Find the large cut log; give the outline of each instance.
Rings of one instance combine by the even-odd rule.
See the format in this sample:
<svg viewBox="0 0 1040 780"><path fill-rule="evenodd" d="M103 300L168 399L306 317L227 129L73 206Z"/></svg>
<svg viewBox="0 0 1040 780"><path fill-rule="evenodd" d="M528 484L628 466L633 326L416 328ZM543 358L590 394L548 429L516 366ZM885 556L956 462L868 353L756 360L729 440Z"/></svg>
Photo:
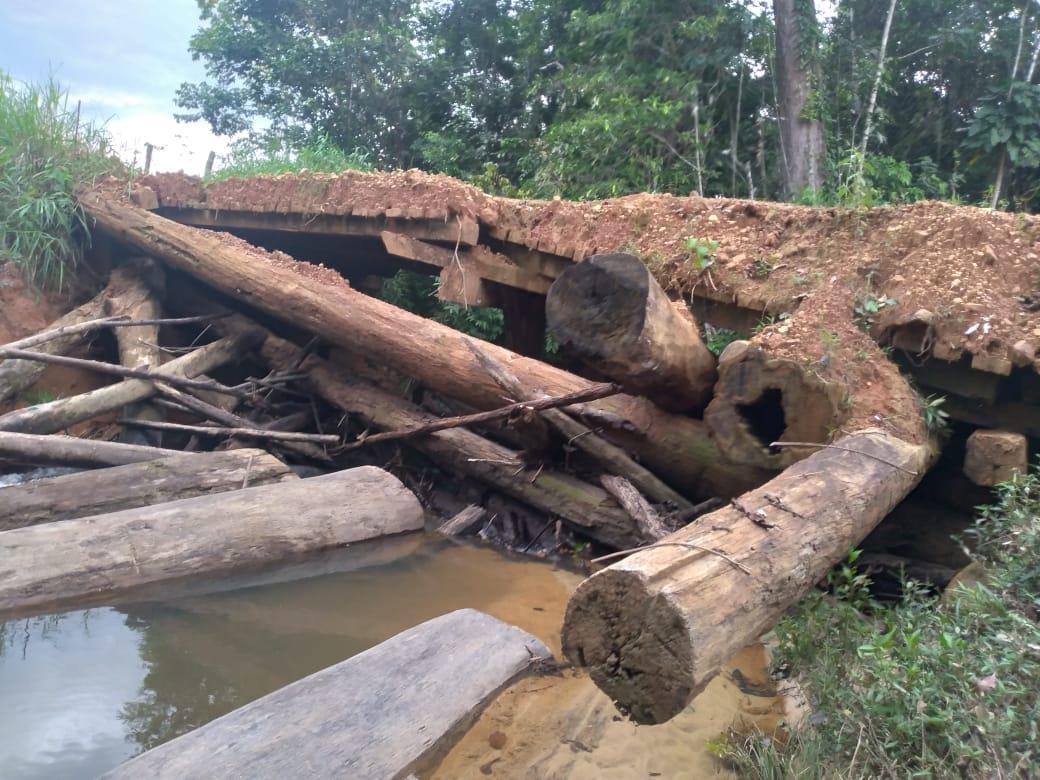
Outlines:
<svg viewBox="0 0 1040 780"><path fill-rule="evenodd" d="M420 624L354 657L312 675L242 707L190 733L140 755L107 774L104 778L152 778L159 780L198 777L227 777L380 780L405 777L428 769L473 722L489 699L519 676L551 658L551 652L534 636L474 610L462 609Z"/></svg>
<svg viewBox="0 0 1040 780"><path fill-rule="evenodd" d="M88 468L116 466L142 462L173 455L180 455L181 451L57 435L35 435L0 431L0 458L23 464L84 467Z"/></svg>
<svg viewBox="0 0 1040 780"><path fill-rule="evenodd" d="M16 360L5 360L0 363L0 404L6 403L36 382L46 369L46 365L30 361ZM82 323L102 316L107 289L90 300L54 322L47 329L48 331ZM49 340L36 348L50 354L66 354L82 344L89 338L91 332L75 332Z"/></svg>
<svg viewBox="0 0 1040 780"><path fill-rule="evenodd" d="M880 432L865 431L846 437L785 470L781 475L724 508L599 572L581 584L569 602L563 630L563 650L574 663L590 668L593 681L638 723L660 723L676 716L734 654L773 626L793 603L802 597L912 490L932 461L933 451L927 446L909 444Z"/></svg>
<svg viewBox="0 0 1040 780"><path fill-rule="evenodd" d="M204 577L281 562L296 557L386 535L423 529L423 511L414 495L389 473L368 466L309 479L283 482L112 513L0 532L0 616L36 614L81 604L104 603L131 593L143 597L158 584L189 577Z"/></svg>
<svg viewBox="0 0 1040 780"><path fill-rule="evenodd" d="M718 446L730 461L760 468L780 470L807 455L808 449L772 446L774 442L826 443L840 433L880 427L906 442L917 443L927 440L917 397L899 371L871 338L854 324L848 314L856 303L847 285L833 285L814 292L791 316L765 328L750 340L731 343L720 356L715 394L703 417Z"/></svg>
<svg viewBox="0 0 1040 780"><path fill-rule="evenodd" d="M47 522L71 519L164 503L176 500L297 479L291 469L263 450L240 449L223 452L182 454L148 462L36 480L25 484L0 489L0 532Z"/></svg>
<svg viewBox="0 0 1040 780"><path fill-rule="evenodd" d="M528 467L517 452L465 429L453 428L408 440L411 446L430 457L438 466L485 483L545 513L563 518L590 537L617 549L645 542L631 517L617 506L607 492L576 477L553 469ZM393 430L419 427L438 420L406 400L384 390L372 383L335 367L317 356L308 356L298 347L266 331L258 352L271 368L280 371L305 371L314 391L335 407L359 416L368 424L380 429ZM218 320L214 325L221 333L254 332L260 327L239 314Z"/></svg>
<svg viewBox="0 0 1040 780"><path fill-rule="evenodd" d="M417 379L443 395L463 401L481 410L501 406L501 392L467 347L469 337L443 325L412 314L351 289L345 281L279 255L269 254L228 238L178 224L118 200L116 196L93 190L81 196L81 203L100 230L282 320L307 329L348 350L380 360ZM645 399L621 394L589 405L591 410L618 424L604 434L638 453L645 464L686 494L734 495L762 481L769 473L735 466L721 456L702 421L665 412ZM525 387L556 397L588 386L588 381L555 367L492 345L483 347L519 377Z"/></svg>
<svg viewBox="0 0 1040 780"><path fill-rule="evenodd" d="M152 382L144 379L132 379L79 395L25 408L0 416L0 430L17 432L45 434L63 430L74 424L153 396L157 392ZM166 376L191 378L207 372L231 360L238 358L259 339L259 334L243 332L232 337L224 338L171 361L163 366L157 373Z"/></svg>
<svg viewBox="0 0 1040 780"><path fill-rule="evenodd" d="M628 253L592 256L568 268L551 286L546 303L548 327L563 347L595 370L615 380L631 393L647 396L662 408L677 411L701 410L709 402L716 377L715 359L701 339L696 322L682 303L671 301L642 260Z"/></svg>

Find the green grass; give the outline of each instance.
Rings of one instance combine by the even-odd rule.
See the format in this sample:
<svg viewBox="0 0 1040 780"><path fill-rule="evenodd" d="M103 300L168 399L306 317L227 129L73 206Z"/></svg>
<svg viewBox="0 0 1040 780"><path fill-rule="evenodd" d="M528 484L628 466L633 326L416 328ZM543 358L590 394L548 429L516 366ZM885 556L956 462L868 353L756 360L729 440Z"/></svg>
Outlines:
<svg viewBox="0 0 1040 780"><path fill-rule="evenodd" d="M89 237L86 220L74 197L75 189L101 175L121 170L122 166L113 155L107 133L101 128L81 122L75 107L70 107L67 94L53 79L41 84L21 84L0 71L0 262L13 261L33 286L60 290L82 257L83 248Z"/></svg>
<svg viewBox="0 0 1040 780"><path fill-rule="evenodd" d="M897 605L882 605L870 600L865 579L847 564L832 575L835 597L817 593L805 599L778 627L778 667L795 675L810 698L813 715L781 745L764 735L731 736L718 751L746 778L1025 778L1040 775L1040 474L1035 473L998 487L998 503L983 510L971 533L976 542L976 556L985 574L985 584L962 585L941 601L913 583L907 583L907 597Z"/></svg>
<svg viewBox="0 0 1040 780"><path fill-rule="evenodd" d="M262 144L248 139L234 144L224 166L207 176L207 181L217 181L233 178L298 172L302 171L336 173L348 170L370 171L373 167L370 158L362 151L345 152L326 138L320 138L315 142L297 147L282 139L269 139Z"/></svg>

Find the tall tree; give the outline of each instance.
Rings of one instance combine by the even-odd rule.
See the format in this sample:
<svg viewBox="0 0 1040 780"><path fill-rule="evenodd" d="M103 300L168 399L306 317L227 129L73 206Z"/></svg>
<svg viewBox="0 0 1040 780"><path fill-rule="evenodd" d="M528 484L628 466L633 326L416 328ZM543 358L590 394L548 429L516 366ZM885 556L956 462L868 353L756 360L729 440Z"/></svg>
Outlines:
<svg viewBox="0 0 1040 780"><path fill-rule="evenodd" d="M819 114L820 108L818 93L821 77L819 50L820 29L813 0L773 0L776 45L774 74L776 79L784 188L789 195L797 195L805 191L820 192L823 188L826 156L824 126Z"/></svg>

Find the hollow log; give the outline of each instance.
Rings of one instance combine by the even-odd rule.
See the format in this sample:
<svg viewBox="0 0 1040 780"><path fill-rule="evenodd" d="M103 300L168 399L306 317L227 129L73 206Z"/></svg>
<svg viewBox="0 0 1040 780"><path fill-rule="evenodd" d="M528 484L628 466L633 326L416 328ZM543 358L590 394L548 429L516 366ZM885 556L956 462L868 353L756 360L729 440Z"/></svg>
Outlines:
<svg viewBox="0 0 1040 780"><path fill-rule="evenodd" d="M296 479L291 469L266 452L259 450L238 449L224 452L186 454L112 468L42 479L23 484L0 489L0 532L43 523L108 513L199 496Z"/></svg>
<svg viewBox="0 0 1040 780"><path fill-rule="evenodd" d="M0 362L0 404L6 403L34 384L46 370L45 364L29 361L9 359ZM47 331L82 323L99 318L103 312L106 298L109 291L106 289L90 300L49 325ZM66 354L85 342L90 336L92 332L75 332L46 341L35 349L51 354Z"/></svg>
<svg viewBox="0 0 1040 780"><path fill-rule="evenodd" d="M385 535L423 529L423 510L414 495L390 474L374 467L363 467L309 479L290 481L89 517L0 532L0 616L36 614L82 604L106 603L131 594L139 596L153 592L158 584L183 578L209 576L276 563L307 553L318 552Z"/></svg>
<svg viewBox="0 0 1040 780"><path fill-rule="evenodd" d="M642 260L628 253L593 256L566 269L552 285L546 300L548 327L563 347L595 370L616 381L631 393L648 397L663 409L680 412L703 409L710 399L716 376L714 357L701 340L696 322L682 303L671 301Z"/></svg>
<svg viewBox="0 0 1040 780"><path fill-rule="evenodd" d="M500 407L501 392L466 346L470 338L446 326L425 319L351 289L345 281L300 271L308 266L258 250L242 242L181 225L118 200L116 196L94 191L81 195L81 203L100 230L282 320L324 337L334 344L385 362L446 396L461 400L480 410ZM644 398L620 395L589 404L590 409L625 424L604 433L638 454L644 463L686 494L735 495L760 482L768 473L729 464L720 454L702 421L663 411ZM585 388L591 383L558 368L493 345L481 345L520 378L524 386L554 396Z"/></svg>
<svg viewBox="0 0 1040 780"><path fill-rule="evenodd" d="M88 468L121 466L133 463L139 463L183 453L175 450L58 435L37 435L0 431L0 458L23 464L84 467Z"/></svg>
<svg viewBox="0 0 1040 780"><path fill-rule="evenodd" d="M932 461L934 453L928 446L909 444L881 432L863 431L841 439L837 446L820 449L763 486L742 496L726 507L591 576L580 585L569 602L563 629L563 651L576 664L589 667L593 680L635 721L646 724L661 723L677 715L735 653L770 629L790 606L802 597L912 490Z"/></svg>
<svg viewBox="0 0 1040 780"><path fill-rule="evenodd" d="M258 699L198 729L137 756L103 776L107 780L150 778L168 780L193 777L310 778L374 780L411 777L415 771L423 774L472 722L490 699L517 677L553 657L543 643L528 633L475 610L465 608L415 626L366 651Z"/></svg>
<svg viewBox="0 0 1040 780"><path fill-rule="evenodd" d="M46 434L63 430L76 423L151 397L157 392L152 382L144 379L133 379L75 396L25 408L0 416L0 431ZM198 376L238 357L260 338L259 334L243 332L232 337L224 338L171 361L163 366L157 373L164 376L189 377Z"/></svg>
<svg viewBox="0 0 1040 780"><path fill-rule="evenodd" d="M590 537L615 548L624 548L644 541L631 517L619 507L603 489L567 474L546 468L532 468L524 463L519 453L463 428L453 428L409 440L409 445L427 455L441 467L488 484L545 513L563 518ZM265 331L265 337L258 351L271 368L281 371L304 371L314 391L335 407L358 416L376 428L392 430L418 427L438 420L404 399L392 394L365 380L342 371L315 355L305 357L300 348ZM254 332L260 327L239 314L218 320L215 326L221 333Z"/></svg>

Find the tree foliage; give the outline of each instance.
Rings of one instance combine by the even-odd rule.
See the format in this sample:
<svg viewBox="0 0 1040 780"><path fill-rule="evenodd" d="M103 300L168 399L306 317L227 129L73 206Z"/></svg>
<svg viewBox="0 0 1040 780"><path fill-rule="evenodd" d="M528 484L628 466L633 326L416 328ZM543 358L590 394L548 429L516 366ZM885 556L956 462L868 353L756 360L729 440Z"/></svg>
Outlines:
<svg viewBox="0 0 1040 780"><path fill-rule="evenodd" d="M207 67L207 81L182 85L178 98L186 116L205 118L220 133L251 131L297 147L323 138L349 153L359 149L376 167L420 167L492 184L499 191L543 196L596 197L644 191L778 197L784 156L777 130L778 97L773 16L764 0L201 0L203 23L190 46ZM855 183L871 202L901 201L923 196L982 201L994 187L994 161L1008 155L1008 197L1016 206L1034 206L1038 167L1034 130L1040 117L1033 80L1040 35L1040 5L1036 0L898 0L865 158ZM862 143L888 4L865 0L837 0L832 17L812 26L813 99L805 110L824 124L828 154L824 199L837 200L849 192L848 161ZM812 3L799 1L794 7L811 13Z"/></svg>

